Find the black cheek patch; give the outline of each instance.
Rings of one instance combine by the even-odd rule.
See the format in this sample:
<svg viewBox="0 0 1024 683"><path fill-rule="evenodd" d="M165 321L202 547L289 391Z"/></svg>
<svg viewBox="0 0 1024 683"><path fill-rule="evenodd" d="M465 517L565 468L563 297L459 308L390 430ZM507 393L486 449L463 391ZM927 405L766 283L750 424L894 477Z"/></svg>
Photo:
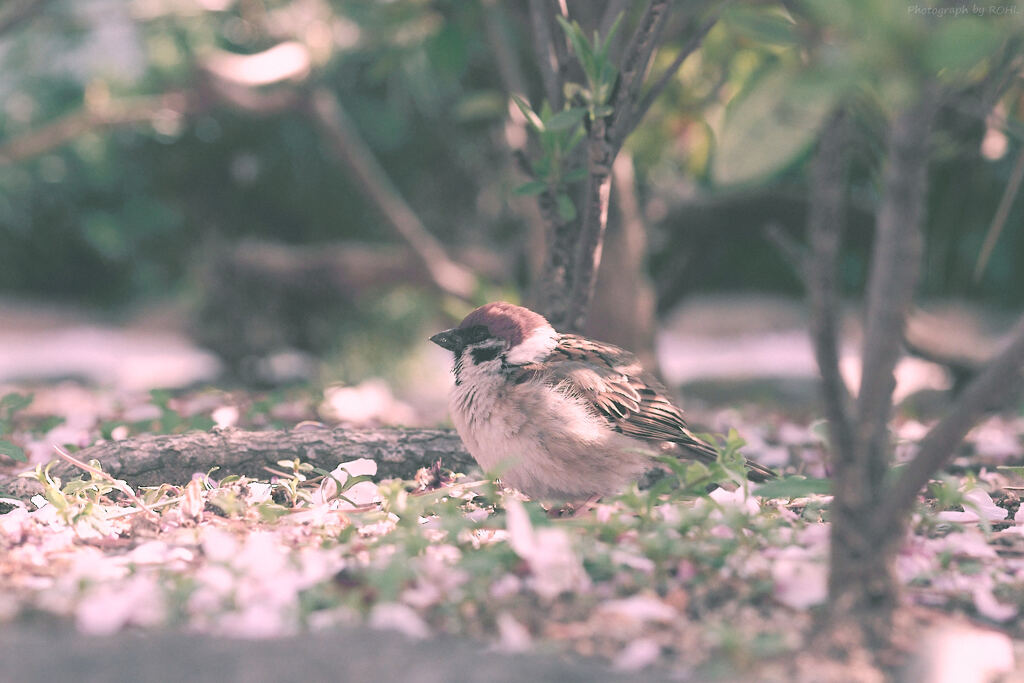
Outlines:
<svg viewBox="0 0 1024 683"><path fill-rule="evenodd" d="M495 346L471 350L472 359L474 364L479 364L484 362L493 360L498 357L502 349L499 347Z"/></svg>

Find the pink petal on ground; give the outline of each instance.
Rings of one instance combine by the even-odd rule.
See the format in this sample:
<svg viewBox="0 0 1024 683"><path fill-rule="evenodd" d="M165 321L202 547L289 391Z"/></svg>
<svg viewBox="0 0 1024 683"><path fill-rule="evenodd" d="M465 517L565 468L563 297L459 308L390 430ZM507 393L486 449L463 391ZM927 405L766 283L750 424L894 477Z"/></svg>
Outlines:
<svg viewBox="0 0 1024 683"><path fill-rule="evenodd" d="M536 546L534 531L527 512L521 501L513 498L505 500L506 522L506 527L508 534L508 541L513 550L522 558L527 560L534 554Z"/></svg>
<svg viewBox="0 0 1024 683"><path fill-rule="evenodd" d="M496 621L499 637L497 649L504 652L514 653L528 651L533 646L532 637L528 629L507 612L503 612L497 615Z"/></svg>
<svg viewBox="0 0 1024 683"><path fill-rule="evenodd" d="M772 566L772 577L774 585L774 596L781 603L795 609L804 609L824 602L827 595L827 564L822 558L799 547L791 546L783 549Z"/></svg>
<svg viewBox="0 0 1024 683"><path fill-rule="evenodd" d="M942 549L957 554L980 558L995 559L997 555L993 547L989 545L984 536L978 528L971 528L962 532L951 533L941 539L937 539L937 544Z"/></svg>
<svg viewBox="0 0 1024 683"><path fill-rule="evenodd" d="M598 606L597 614L604 618L611 618L623 621L643 623L650 622L670 623L678 618L678 613L676 609L654 596L647 594L639 594L627 598L610 600Z"/></svg>
<svg viewBox="0 0 1024 683"><path fill-rule="evenodd" d="M1006 634L958 625L939 627L926 634L921 648L916 655L906 680L921 681L925 683L983 683L996 679L998 674L1014 671L1014 660L1013 643Z"/></svg>
<svg viewBox="0 0 1024 683"><path fill-rule="evenodd" d="M331 500L338 494L338 484L344 485L350 477L367 476L374 476L377 472L377 464L374 460L363 458L340 463L331 473L332 477L325 477L317 491L312 496L314 504L321 504ZM376 500L378 489L376 483L365 481L356 484L345 490L343 494L349 501L342 501L341 509L371 504Z"/></svg>
<svg viewBox="0 0 1024 683"><path fill-rule="evenodd" d="M369 627L377 629L398 631L411 638L420 639L429 637L430 629L417 612L407 605L396 603L379 603L372 608L369 618Z"/></svg>
<svg viewBox="0 0 1024 683"><path fill-rule="evenodd" d="M224 428L236 426L240 417L240 412L237 406L220 406L212 411L211 417L218 427Z"/></svg>
<svg viewBox="0 0 1024 683"><path fill-rule="evenodd" d="M981 488L974 488L962 494L966 502L974 505L964 504L964 511L944 511L938 514L939 519L946 521L962 523L967 522L979 521L979 516L989 521L997 521L1005 519L1008 515L1008 511L996 505L988 493Z"/></svg>
<svg viewBox="0 0 1024 683"><path fill-rule="evenodd" d="M1005 622L1017 616L1018 610L1015 605L1003 603L998 601L993 594L991 586L983 585L978 585L973 591L973 599L975 607L982 616L997 622Z"/></svg>
<svg viewBox="0 0 1024 683"><path fill-rule="evenodd" d="M661 653L661 647L654 639L642 638L633 641L620 652L613 660L614 668L625 671L634 671L646 668L657 661Z"/></svg>

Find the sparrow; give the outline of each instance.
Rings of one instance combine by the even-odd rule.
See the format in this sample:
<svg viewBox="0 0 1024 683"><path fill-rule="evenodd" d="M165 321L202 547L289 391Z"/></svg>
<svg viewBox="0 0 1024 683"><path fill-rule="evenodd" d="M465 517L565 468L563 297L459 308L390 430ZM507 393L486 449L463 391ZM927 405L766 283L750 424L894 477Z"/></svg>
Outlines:
<svg viewBox="0 0 1024 683"><path fill-rule="evenodd" d="M540 501L585 502L616 493L655 464L651 457L671 450L682 457L714 462L717 451L691 431L663 385L649 371L645 371L632 353L616 346L572 334L558 333L540 313L506 302L492 302L470 312L457 327L431 336L430 341L454 353L454 385L448 402L453 423L471 455L485 472L498 472L502 483ZM748 478L760 482L776 476L770 469L748 462Z"/></svg>

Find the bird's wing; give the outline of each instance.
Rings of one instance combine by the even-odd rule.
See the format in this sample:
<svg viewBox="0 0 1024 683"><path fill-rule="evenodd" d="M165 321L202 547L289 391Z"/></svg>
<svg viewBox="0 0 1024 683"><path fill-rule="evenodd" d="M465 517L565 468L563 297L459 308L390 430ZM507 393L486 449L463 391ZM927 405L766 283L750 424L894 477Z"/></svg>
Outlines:
<svg viewBox="0 0 1024 683"><path fill-rule="evenodd" d="M632 353L615 346L564 333L553 352L544 363L546 380L563 390L589 402L597 413L606 419L611 427L621 433L634 438L677 443L702 460L713 461L718 457L715 449L695 435L688 427L681 411L671 400L665 387L651 374L645 371ZM753 463L747 463L755 480L776 476L772 472ZM534 376L540 367L522 366L520 372Z"/></svg>

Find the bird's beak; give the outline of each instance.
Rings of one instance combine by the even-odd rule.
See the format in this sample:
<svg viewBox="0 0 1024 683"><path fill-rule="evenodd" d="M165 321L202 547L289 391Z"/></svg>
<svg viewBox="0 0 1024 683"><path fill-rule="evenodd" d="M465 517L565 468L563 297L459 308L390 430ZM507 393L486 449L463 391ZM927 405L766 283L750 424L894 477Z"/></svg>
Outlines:
<svg viewBox="0 0 1024 683"><path fill-rule="evenodd" d="M450 351L457 352L462 345L461 335L459 334L459 330L456 328L441 332L430 337L430 341Z"/></svg>

